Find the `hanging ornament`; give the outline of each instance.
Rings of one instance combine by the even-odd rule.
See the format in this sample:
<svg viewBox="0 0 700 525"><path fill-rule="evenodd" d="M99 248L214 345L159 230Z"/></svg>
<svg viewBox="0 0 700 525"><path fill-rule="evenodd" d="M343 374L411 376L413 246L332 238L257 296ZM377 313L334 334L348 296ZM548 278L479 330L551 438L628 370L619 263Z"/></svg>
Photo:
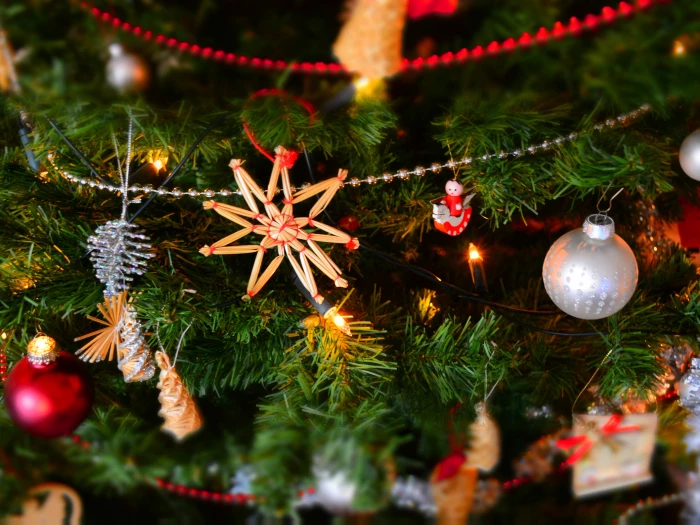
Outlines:
<svg viewBox="0 0 700 525"><path fill-rule="evenodd" d="M348 69L370 79L382 78L391 76L400 70L402 59L402 35L405 22L408 0L356 0L351 13L333 46L333 51L343 65Z"/></svg>
<svg viewBox="0 0 700 525"><path fill-rule="evenodd" d="M109 47L110 58L107 63L106 68L107 81L109 85L121 93L136 92L141 92L148 86L150 79L150 71L146 62L139 56L128 52L118 43L112 43Z"/></svg>
<svg viewBox="0 0 700 525"><path fill-rule="evenodd" d="M336 515L343 514L350 514L353 510L353 503L358 490L356 483L350 479L349 473L343 470L332 470L315 459L313 468L313 472L316 482L313 495L314 502L320 505L329 512Z"/></svg>
<svg viewBox="0 0 700 525"><path fill-rule="evenodd" d="M201 428L202 422L199 411L193 399L186 389L174 366L170 364L169 356L165 353L160 351L155 354L156 361L161 371L157 386L160 391L158 398L161 404L159 415L165 419L161 429L174 437L177 441L181 441L189 435Z"/></svg>
<svg viewBox="0 0 700 525"><path fill-rule="evenodd" d="M360 228L361 224L357 217L351 215L349 216L345 216L341 218L338 222L339 227L352 233L356 230Z"/></svg>
<svg viewBox="0 0 700 525"><path fill-rule="evenodd" d="M432 201L434 225L436 229L451 236L455 236L461 234L466 228L470 220L472 212L472 207L467 205L475 195L475 192L465 196L462 195L464 190L463 185L456 180L451 180L447 182L445 187L447 195Z"/></svg>
<svg viewBox="0 0 700 525"><path fill-rule="evenodd" d="M127 304L122 318L120 330L120 342L118 346L118 368L122 371L125 382L137 382L150 380L153 376L155 372L155 367L150 349L146 343L141 326L137 319L133 306Z"/></svg>
<svg viewBox="0 0 700 525"><path fill-rule="evenodd" d="M476 405L476 409L477 419L469 426L471 437L468 448L465 451L466 459L465 463L470 466L475 467L482 472L487 473L493 470L500 460L500 431L498 426L488 412L485 403L481 402Z"/></svg>
<svg viewBox="0 0 700 525"><path fill-rule="evenodd" d="M88 247L98 280L105 285L104 295L108 297L117 295L129 288L128 283L133 281L132 275L144 275L148 259L154 257L153 253L143 251L151 248L150 244L143 242L150 240L137 226L123 219L108 222L98 227L93 235L88 238Z"/></svg>
<svg viewBox="0 0 700 525"><path fill-rule="evenodd" d="M686 175L693 179L700 181L700 130L696 130L685 138L680 147L679 152L679 161L682 169Z"/></svg>
<svg viewBox="0 0 700 525"><path fill-rule="evenodd" d="M118 367L123 373L125 382L144 381L151 379L155 372L155 367L150 350L145 341L140 324L136 319L133 307L127 303L127 292L123 291L118 296L106 296L104 304L97 306L104 319L88 316L89 319L103 325L104 327L74 339L78 341L90 338L76 353L84 361L93 363L105 360L112 361L116 353L118 363Z"/></svg>
<svg viewBox="0 0 700 525"><path fill-rule="evenodd" d="M473 500L478 480L478 472L476 468L467 464L463 455L459 454L454 454L446 458L435 467L431 475L430 480L438 523L442 525L461 524L466 524Z"/></svg>
<svg viewBox="0 0 700 525"><path fill-rule="evenodd" d="M653 480L650 468L651 460L656 439L657 413L618 415L597 415L583 414L575 415L572 437L560 439L556 445L565 450L574 449L566 462L573 466L573 492L578 497L605 492Z"/></svg>
<svg viewBox="0 0 700 525"><path fill-rule="evenodd" d="M56 524L79 525L81 521L83 506L79 495L73 488L57 483L44 483L28 489L28 498L22 503L21 515L9 515L4 523L8 525L47 525Z"/></svg>
<svg viewBox="0 0 700 525"><path fill-rule="evenodd" d="M318 293L311 267L315 266L330 278L337 287L347 287L347 281L341 277L341 270L317 243L339 243L350 249L360 248L358 239L316 220L317 216L327 207L347 176L347 170L339 170L337 177L323 181L296 192L292 192L288 169L293 165L296 155L280 146L276 149L273 170L265 193L242 166L243 160L233 159L230 164L249 210L213 201L204 202L204 209L211 209L244 228L227 236L210 246L204 246L199 252L206 256L215 255L257 253L247 288L247 292L243 299L248 300L255 296L272 277L286 256L299 279L319 305L325 299ZM307 217L294 217L293 205L319 194L323 194L312 207ZM257 244L229 246L237 240L251 233L262 236L262 241ZM277 256L260 275L264 256L270 249L276 249ZM284 197L281 211L272 201L276 194L280 177ZM265 214L261 213L255 198L263 204ZM320 233L306 231L307 226L322 231ZM299 261L294 257L294 252L298 253ZM255 220L260 224L253 224L249 219Z"/></svg>
<svg viewBox="0 0 700 525"><path fill-rule="evenodd" d="M13 366L5 384L4 399L10 418L21 428L32 435L50 438L69 434L87 417L91 410L94 396L94 388L91 379L78 359L73 355L58 349L55 340L45 335L38 335L28 344L28 354Z"/></svg>
<svg viewBox="0 0 700 525"><path fill-rule="evenodd" d="M5 30L0 29L0 92L4 93L11 92L18 93L20 89L20 85L14 65L16 59L15 54Z"/></svg>
<svg viewBox="0 0 700 525"><path fill-rule="evenodd" d="M589 216L585 221L582 229L573 230L559 238L548 251L543 266L543 279L547 293L556 306L568 314L579 319L592 320L607 317L621 310L631 298L636 287L638 275L637 263L633 252L626 242L615 234L614 221L606 215L596 214Z"/></svg>

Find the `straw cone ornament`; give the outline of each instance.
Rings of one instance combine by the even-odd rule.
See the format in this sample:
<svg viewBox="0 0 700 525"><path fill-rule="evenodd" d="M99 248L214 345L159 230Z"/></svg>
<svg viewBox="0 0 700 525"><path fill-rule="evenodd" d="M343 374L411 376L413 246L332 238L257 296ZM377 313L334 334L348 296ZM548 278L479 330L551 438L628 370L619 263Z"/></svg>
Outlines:
<svg viewBox="0 0 700 525"><path fill-rule="evenodd" d="M19 92L19 83L14 65L15 55L5 30L0 29L0 92L6 93L7 91Z"/></svg>
<svg viewBox="0 0 700 525"><path fill-rule="evenodd" d="M168 355L161 351L155 353L156 362L161 370L157 386L160 391L159 398L161 405L159 415L165 419L161 429L170 434L179 442L203 426L201 416L195 402L186 389L174 366L170 362Z"/></svg>
<svg viewBox="0 0 700 525"><path fill-rule="evenodd" d="M498 425L489 414L484 403L477 403L476 408L477 418L470 426L471 439L467 450L465 450L466 462L469 466L476 467L481 471L487 473L494 469L500 459L500 431Z"/></svg>
<svg viewBox="0 0 700 525"><path fill-rule="evenodd" d="M105 303L97 306L104 320L90 316L87 317L105 327L75 339L77 341L92 338L75 353L83 360L92 363L104 360L113 360L116 352L119 370L123 372L125 382L145 381L152 378L155 372L155 367L149 347L146 343L141 326L136 317L133 307L127 303L127 292L123 291L118 295L105 297Z"/></svg>
<svg viewBox="0 0 700 525"><path fill-rule="evenodd" d="M459 525L468 523L468 516L471 509L478 480L478 470L464 462L459 468L454 475L441 479L439 475L439 464L433 471L430 478L433 497L437 510L437 522L441 525Z"/></svg>
<svg viewBox="0 0 700 525"><path fill-rule="evenodd" d="M344 25L333 47L333 51L343 65L348 69L370 79L389 77L400 70L402 59L402 35L405 22L408 0L356 0L354 7L347 21Z"/></svg>
<svg viewBox="0 0 700 525"><path fill-rule="evenodd" d="M358 239L314 219L327 207L347 176L347 170L340 170L337 176L292 193L288 170L296 157L295 153L287 151L281 146L276 149L276 156L267 189L263 191L242 166L243 160L233 159L230 165L249 210L213 201L204 202L204 208L213 210L244 228L210 245L205 246L199 251L204 255L234 255L255 253L256 257L247 287L247 292L243 299L250 299L258 293L272 276L286 257L303 285L317 303L322 304L323 298L318 292L312 269L313 265L334 281L336 287L347 287L347 281L342 278L340 269L317 243L340 243L351 249L357 249L360 245ZM293 205L321 193L307 217L294 217ZM235 241L251 233L262 236L261 244L232 245ZM284 197L281 211L272 201L277 192L280 178ZM264 256L269 250L277 253L272 262L261 272ZM319 229L322 233L309 232L303 229L307 227ZM264 206L264 214L260 211L256 198Z"/></svg>

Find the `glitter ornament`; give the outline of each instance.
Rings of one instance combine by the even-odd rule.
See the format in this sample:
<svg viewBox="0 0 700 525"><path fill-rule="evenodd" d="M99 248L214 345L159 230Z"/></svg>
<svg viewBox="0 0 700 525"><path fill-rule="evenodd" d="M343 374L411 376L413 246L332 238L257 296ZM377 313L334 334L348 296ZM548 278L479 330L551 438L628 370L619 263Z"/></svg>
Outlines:
<svg viewBox="0 0 700 525"><path fill-rule="evenodd" d="M145 341L141 325L136 318L135 312L132 306L128 304L123 315L120 332L120 342L117 349L118 357L118 368L122 371L125 382L133 382L146 381L152 378L155 372L155 367L151 353L149 348Z"/></svg>
<svg viewBox="0 0 700 525"><path fill-rule="evenodd" d="M82 423L91 411L94 397L94 388L91 378L86 372L83 364L72 354L58 350L55 340L46 336L38 336L28 345L28 354L13 366L5 384L4 399L9 415L15 424L30 434L41 437L51 438L69 434Z"/></svg>
<svg viewBox="0 0 700 525"><path fill-rule="evenodd" d="M681 145L679 151L679 161L682 169L686 175L695 180L700 181L700 130L696 130L687 137L686 138Z"/></svg>
<svg viewBox="0 0 700 525"><path fill-rule="evenodd" d="M193 399L188 392L174 366L170 362L168 355L160 351L155 354L156 361L161 371L157 386L160 391L158 398L161 404L159 415L165 419L161 429L170 434L178 441L182 441L186 437L201 428L202 422L199 411Z"/></svg>
<svg viewBox="0 0 700 525"><path fill-rule="evenodd" d="M614 233L614 221L606 215L595 214L589 216L584 223L583 228L572 231L559 238L548 251L543 266L543 278L546 291L553 302L566 313L574 317L587 320L593 320L607 317L621 310L631 298L637 284L638 272L637 263L633 252L626 242Z"/></svg>
<svg viewBox="0 0 700 525"><path fill-rule="evenodd" d="M106 287L104 293L106 297L119 295L123 291L129 289L129 284L133 279L132 275L144 275L148 259L152 258L155 254L144 252L152 246L144 241L150 240L136 226L123 219L108 222L97 228L94 234L88 238L88 248L91 252L91 259L96 270L96 276Z"/></svg>
<svg viewBox="0 0 700 525"><path fill-rule="evenodd" d="M150 71L148 65L142 58L137 55L126 52L120 44L114 43L109 46L109 50L111 57L107 62L106 71L107 81L111 87L122 93L143 91L148 86L150 78Z"/></svg>

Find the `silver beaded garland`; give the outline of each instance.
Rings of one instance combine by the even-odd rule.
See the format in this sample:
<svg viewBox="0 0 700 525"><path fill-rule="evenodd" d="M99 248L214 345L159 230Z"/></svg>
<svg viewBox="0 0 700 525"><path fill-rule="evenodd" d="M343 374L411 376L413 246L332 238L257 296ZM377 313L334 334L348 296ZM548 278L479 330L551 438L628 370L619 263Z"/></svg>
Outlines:
<svg viewBox="0 0 700 525"><path fill-rule="evenodd" d="M88 248L91 253L91 259L96 270L97 279L105 285L104 296L114 296L129 288L129 282L133 281L133 275L142 275L145 271L148 259L152 258L154 254L145 252L152 246L144 241L150 240L135 225L121 219L108 222L98 227L93 235L88 238Z"/></svg>
<svg viewBox="0 0 700 525"><path fill-rule="evenodd" d="M687 137L680 146L679 155L679 160L682 170L691 178L700 181L700 130L696 130Z"/></svg>
<svg viewBox="0 0 700 525"><path fill-rule="evenodd" d="M594 214L587 218L582 229L575 230L564 235L555 242L547 253L543 267L543 278L546 291L554 303L567 314L580 319L593 320L607 317L621 310L631 298L636 287L638 275L637 263L633 252L627 243L614 233L614 221L606 215Z"/></svg>

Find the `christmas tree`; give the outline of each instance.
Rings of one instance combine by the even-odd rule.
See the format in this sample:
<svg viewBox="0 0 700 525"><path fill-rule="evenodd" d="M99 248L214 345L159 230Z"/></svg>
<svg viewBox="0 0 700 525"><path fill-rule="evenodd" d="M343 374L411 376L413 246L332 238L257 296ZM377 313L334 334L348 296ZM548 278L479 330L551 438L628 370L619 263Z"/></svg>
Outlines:
<svg viewBox="0 0 700 525"><path fill-rule="evenodd" d="M700 491L694 454L700 450L699 288L697 282L700 127L700 2L637 0L615 4L553 0L549 2L443 0L207 2L169 1L56 2L11 0L0 7L0 68L2 159L0 166L0 481L0 515L24 524L48 516L103 523L132 518L194 523L277 519L419 523L435 517L440 523L635 523L700 523Z"/></svg>

